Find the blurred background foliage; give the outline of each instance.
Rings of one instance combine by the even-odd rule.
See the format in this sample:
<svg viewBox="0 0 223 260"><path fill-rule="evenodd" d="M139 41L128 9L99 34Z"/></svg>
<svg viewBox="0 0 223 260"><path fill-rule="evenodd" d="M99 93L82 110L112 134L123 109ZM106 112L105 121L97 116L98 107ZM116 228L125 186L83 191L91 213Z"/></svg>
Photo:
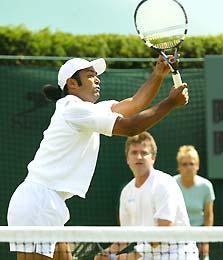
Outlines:
<svg viewBox="0 0 223 260"><path fill-rule="evenodd" d="M22 56L37 56L70 57L83 57L126 58L157 58L157 53L150 49L141 41L137 35L102 34L92 35L75 35L59 31L53 32L48 28L33 32L22 25L20 26L0 26L0 55L17 55L21 56L20 64L22 61ZM180 49L181 58L202 58L206 55L223 55L223 34L218 35L202 36L188 36ZM59 66L61 61L46 61L40 65ZM110 67L117 68L124 65L117 62L113 62ZM125 68L130 68L134 67L134 62L125 62ZM140 62L142 63L137 63L137 67L144 67L146 63ZM29 60L33 64L38 64L38 61Z"/></svg>

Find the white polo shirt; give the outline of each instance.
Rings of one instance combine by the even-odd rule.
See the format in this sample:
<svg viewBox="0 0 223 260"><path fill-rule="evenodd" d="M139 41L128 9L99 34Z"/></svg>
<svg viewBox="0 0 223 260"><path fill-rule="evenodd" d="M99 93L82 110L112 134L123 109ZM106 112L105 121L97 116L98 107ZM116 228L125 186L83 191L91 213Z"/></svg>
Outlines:
<svg viewBox="0 0 223 260"><path fill-rule="evenodd" d="M67 96L58 100L56 104L56 109L48 128L44 133L44 137L34 158L28 165L28 175L26 179L43 184L49 188L58 191L70 193L70 196L77 195L84 198L90 184L95 168L98 155L99 145L99 134L111 136L114 124L117 118L120 114L114 113L110 110L112 105L118 101L105 101L95 104L83 101L77 97L72 95Z"/></svg>
<svg viewBox="0 0 223 260"><path fill-rule="evenodd" d="M130 181L123 189L121 193L120 202L120 221L121 225L157 226L157 219L161 219L168 220L172 222L177 226L189 226L189 220L185 205L183 196L181 191L174 178L168 174L162 172L157 170L153 169L144 184L140 188L135 187L135 178Z"/></svg>
<svg viewBox="0 0 223 260"><path fill-rule="evenodd" d="M141 187L135 187L135 178L128 183L122 190L120 198L120 207L119 211L120 223L123 226L157 226L157 220L159 219L168 220L174 223L175 226L189 226L189 220L181 190L173 177L160 171L153 169L150 174L150 175ZM195 242L175 241L170 241L170 243L161 243L155 249L148 243L139 243L135 248L137 252L141 253L144 257L139 259L151 260L149 259L158 260L166 260L168 259L175 260L179 259L184 260L188 259L193 260L198 260L198 250Z"/></svg>

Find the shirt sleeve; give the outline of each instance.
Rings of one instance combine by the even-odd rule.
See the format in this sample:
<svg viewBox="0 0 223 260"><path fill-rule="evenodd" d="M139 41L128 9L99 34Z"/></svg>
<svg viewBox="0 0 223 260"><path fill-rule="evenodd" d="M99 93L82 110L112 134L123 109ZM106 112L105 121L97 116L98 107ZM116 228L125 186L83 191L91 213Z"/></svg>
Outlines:
<svg viewBox="0 0 223 260"><path fill-rule="evenodd" d="M129 221L129 217L125 206L125 202L126 198L124 197L126 197L124 192L122 191L120 196L119 209L119 217L120 225L122 226L126 226L130 225Z"/></svg>
<svg viewBox="0 0 223 260"><path fill-rule="evenodd" d="M95 132L109 136L112 136L112 131L117 117L123 117L120 114L112 112L111 108L112 104L118 101L106 101L95 104L88 102L78 101L80 102L71 102L67 103L64 110L63 115L67 123L73 128L78 131L90 131Z"/></svg>
<svg viewBox="0 0 223 260"><path fill-rule="evenodd" d="M174 186L174 184L172 183L165 183L167 184L162 184L155 197L155 210L154 219L156 222L158 218L159 219L167 220L174 223L176 218L177 212L178 202L176 201L180 199L178 197L182 195L178 186L176 182Z"/></svg>
<svg viewBox="0 0 223 260"><path fill-rule="evenodd" d="M208 180L207 187L207 192L205 200L206 203L212 201L216 200L215 199L215 195L212 183L209 181Z"/></svg>

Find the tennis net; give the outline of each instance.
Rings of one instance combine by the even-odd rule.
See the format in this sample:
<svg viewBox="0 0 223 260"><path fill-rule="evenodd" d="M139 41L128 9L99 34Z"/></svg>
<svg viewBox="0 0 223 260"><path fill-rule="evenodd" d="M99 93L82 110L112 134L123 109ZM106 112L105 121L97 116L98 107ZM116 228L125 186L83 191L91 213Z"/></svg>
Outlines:
<svg viewBox="0 0 223 260"><path fill-rule="evenodd" d="M212 256L213 250L217 249L217 245L222 248L223 234L223 227L119 227L115 226L111 227L106 227L98 226L92 227L88 226L62 227L0 227L0 242L5 243L11 243L15 251L23 251L29 253L31 248L35 250L39 253L48 256L45 251L51 252L53 244L57 242L69 243L70 251L63 253L63 257L58 259L89 260L94 259L98 260L117 259L122 255L126 260L134 259L173 260L193 260L198 259L197 252L197 247L198 243L209 243L211 248ZM218 259L214 255L212 259ZM215 254L217 257L218 252L216 250ZM67 252L67 258L64 256Z"/></svg>

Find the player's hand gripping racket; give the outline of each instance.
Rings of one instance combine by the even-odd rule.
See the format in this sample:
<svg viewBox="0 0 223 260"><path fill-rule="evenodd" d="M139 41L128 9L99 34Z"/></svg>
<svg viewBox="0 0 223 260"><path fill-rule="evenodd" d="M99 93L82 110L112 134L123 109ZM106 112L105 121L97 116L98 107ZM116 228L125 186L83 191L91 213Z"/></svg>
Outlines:
<svg viewBox="0 0 223 260"><path fill-rule="evenodd" d="M174 83L175 87L179 87L182 83L181 77L179 72L177 68L177 64L178 54L177 52L180 45L186 36L187 30L188 21L186 13L182 5L178 1L174 0L142 0L136 8L134 16L134 20L136 29L140 37L145 43L149 47L153 49L163 56L164 60L169 64L171 70ZM168 56L165 53L166 50L174 50L173 59L169 60Z"/></svg>

